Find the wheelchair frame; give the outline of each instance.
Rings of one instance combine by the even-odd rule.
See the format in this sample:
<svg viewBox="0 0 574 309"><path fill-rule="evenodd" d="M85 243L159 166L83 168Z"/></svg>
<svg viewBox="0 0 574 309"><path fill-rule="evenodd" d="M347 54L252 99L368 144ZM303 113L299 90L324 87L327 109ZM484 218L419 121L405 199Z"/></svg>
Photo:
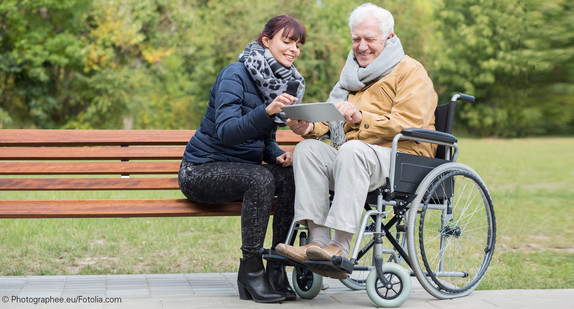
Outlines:
<svg viewBox="0 0 574 309"><path fill-rule="evenodd" d="M268 251L264 252L264 258L281 261L287 265L294 266L293 283L296 291L302 298L313 298L319 293L322 282L322 277L308 270L339 271L351 274L355 271L370 271L366 280L355 281L348 279L340 280L347 286L354 289L365 288L372 302L378 306L389 307L400 306L408 297L411 287L410 276L415 276L427 292L439 299L455 298L467 295L475 289L485 275L494 251L496 235L496 228L493 204L487 189L479 175L468 166L455 162L458 157L457 138L451 134L456 100L474 102L474 97L460 93L453 96L448 104L438 105L436 115L442 110L441 119L444 123L437 124L437 131L421 129L405 129L393 139L389 178L384 186L370 193L365 204L365 211L350 259L334 256L331 261L306 261L301 264L281 258ZM429 158L398 152L398 142L403 139L436 144L442 158ZM296 231L307 229L293 222L287 237L287 243L294 244ZM373 256L371 265L358 265L371 251ZM394 214L387 223L382 222L388 217L387 207L392 207ZM391 243L393 249L383 248L383 236ZM306 234L301 232L299 238L302 246L306 244ZM464 252L462 257L455 256L453 251L460 247ZM373 235L372 239L365 245L362 241L366 235ZM400 265L403 261L411 268L410 274ZM402 237L401 245L391 230L395 226L397 237ZM390 254L391 258L386 263L382 254ZM373 202L373 192L377 198ZM475 238L479 241L473 244Z"/></svg>

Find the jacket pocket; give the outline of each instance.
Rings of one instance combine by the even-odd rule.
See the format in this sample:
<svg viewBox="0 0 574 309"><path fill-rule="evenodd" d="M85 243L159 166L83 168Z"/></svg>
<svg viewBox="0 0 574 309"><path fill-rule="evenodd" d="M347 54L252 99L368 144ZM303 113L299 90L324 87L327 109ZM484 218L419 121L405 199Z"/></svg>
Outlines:
<svg viewBox="0 0 574 309"><path fill-rule="evenodd" d="M391 104L394 104L394 101L389 92L383 85L381 85L381 89Z"/></svg>

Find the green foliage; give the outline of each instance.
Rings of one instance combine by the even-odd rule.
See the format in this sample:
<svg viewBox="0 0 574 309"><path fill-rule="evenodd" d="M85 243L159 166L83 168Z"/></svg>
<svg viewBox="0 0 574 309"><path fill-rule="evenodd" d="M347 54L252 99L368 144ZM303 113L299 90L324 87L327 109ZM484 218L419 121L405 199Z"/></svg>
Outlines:
<svg viewBox="0 0 574 309"><path fill-rule="evenodd" d="M26 122L45 127L56 127L62 124L61 118L65 116L63 112L76 103L76 99L60 95L73 84L73 72L82 69L83 45L78 39L84 32L84 20L89 8L89 1L44 1L40 3L29 1L22 2L7 0L0 3L0 60L0 82L2 86L2 96L0 100L0 107L2 111L2 120L7 121Z"/></svg>
<svg viewBox="0 0 574 309"><path fill-rule="evenodd" d="M574 127L574 6L571 1L561 0L551 1L532 0L527 1L529 26L527 34L523 43L527 47L522 56L529 61L530 72L529 79L527 104L534 115L532 118L537 129L534 133L572 134Z"/></svg>
<svg viewBox="0 0 574 309"><path fill-rule="evenodd" d="M0 82L2 86L2 96L0 100L0 118L3 124L11 124L17 127L64 128L119 128L127 116L133 114L138 108L133 102L139 98L143 86L156 84L151 80L141 78L151 67L156 66L171 52L171 32L168 5L177 10L177 3L168 1L139 0L123 1L90 0L26 2L7 0L0 5L0 29L3 35L0 44Z"/></svg>
<svg viewBox="0 0 574 309"><path fill-rule="evenodd" d="M462 92L473 94L477 99L476 105L465 104L461 106L460 118L470 131L477 132L481 135L513 135L521 127L524 120L523 94L520 90L525 84L523 76L527 69L522 58L518 56L521 46L522 28L517 26L525 22L524 10L518 0L445 0L439 3L436 12L436 44L427 46L433 60L431 67L433 76L441 97L441 102L445 102L453 93Z"/></svg>
<svg viewBox="0 0 574 309"><path fill-rule="evenodd" d="M443 102L455 92L464 92L476 95L477 104L461 106L458 122L464 124L467 130L481 136L524 136L536 134L570 134L573 128L574 99L572 99L572 71L573 41L574 22L571 5L564 1L474 0L444 0L439 3L436 12L436 44L428 46L429 53L433 59L431 67L433 76Z"/></svg>
<svg viewBox="0 0 574 309"><path fill-rule="evenodd" d="M263 1L227 0L214 1L196 0L54 0L32 1L5 0L0 3L0 128L95 128L190 129L197 128L207 105L210 88L220 70L235 61L247 43L254 40L270 17L288 13L300 19L307 29L307 42L295 64L307 81L306 102L325 100L337 81L350 47L348 17L351 10L364 1L332 0ZM484 136L524 136L538 134L571 134L574 128L574 23L573 6L566 0L403 0L372 2L391 10L395 19L395 32L400 37L407 54L422 62L429 72L443 103L456 92L465 92L477 96L477 104L460 104L457 123L469 133Z"/></svg>

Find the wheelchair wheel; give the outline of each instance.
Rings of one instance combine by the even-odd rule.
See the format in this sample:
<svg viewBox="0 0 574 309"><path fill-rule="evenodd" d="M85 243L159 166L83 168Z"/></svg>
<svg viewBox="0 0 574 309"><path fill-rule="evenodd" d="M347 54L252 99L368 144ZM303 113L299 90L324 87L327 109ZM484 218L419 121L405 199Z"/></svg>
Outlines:
<svg viewBox="0 0 574 309"><path fill-rule="evenodd" d="M321 290L322 285L323 281L323 277L317 274L312 272L306 268L297 266L293 268L292 277L292 281L295 291L301 298L306 299L312 299L318 295Z"/></svg>
<svg viewBox="0 0 574 309"><path fill-rule="evenodd" d="M367 293L372 302L377 306L384 307L397 307L403 304L409 296L411 289L411 278L402 267L395 263L383 263L382 267L385 278L390 282L390 286L384 286L378 277L377 271L374 267L368 276L366 284Z"/></svg>
<svg viewBox="0 0 574 309"><path fill-rule="evenodd" d="M492 258L495 246L496 231L495 216L491 198L485 185L478 174L468 166L458 163L446 163L435 168L425 177L418 187L415 200L411 203L408 215L408 253L411 259L413 271L421 284L430 294L439 299L453 298L468 295L477 287L485 274Z"/></svg>

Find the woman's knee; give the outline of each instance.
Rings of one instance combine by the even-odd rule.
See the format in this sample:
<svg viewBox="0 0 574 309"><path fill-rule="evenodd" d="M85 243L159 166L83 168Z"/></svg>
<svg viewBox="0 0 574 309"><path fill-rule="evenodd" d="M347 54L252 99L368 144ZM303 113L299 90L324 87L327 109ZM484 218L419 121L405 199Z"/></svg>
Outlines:
<svg viewBox="0 0 574 309"><path fill-rule="evenodd" d="M181 166L178 175L178 184L181 192L189 199L194 199L195 197L194 190L194 186L195 182L194 182L188 167L184 166Z"/></svg>
<svg viewBox="0 0 574 309"><path fill-rule="evenodd" d="M270 188L274 190L275 186L275 179L273 173L268 169L260 165L255 165L253 170L250 176L251 188Z"/></svg>

